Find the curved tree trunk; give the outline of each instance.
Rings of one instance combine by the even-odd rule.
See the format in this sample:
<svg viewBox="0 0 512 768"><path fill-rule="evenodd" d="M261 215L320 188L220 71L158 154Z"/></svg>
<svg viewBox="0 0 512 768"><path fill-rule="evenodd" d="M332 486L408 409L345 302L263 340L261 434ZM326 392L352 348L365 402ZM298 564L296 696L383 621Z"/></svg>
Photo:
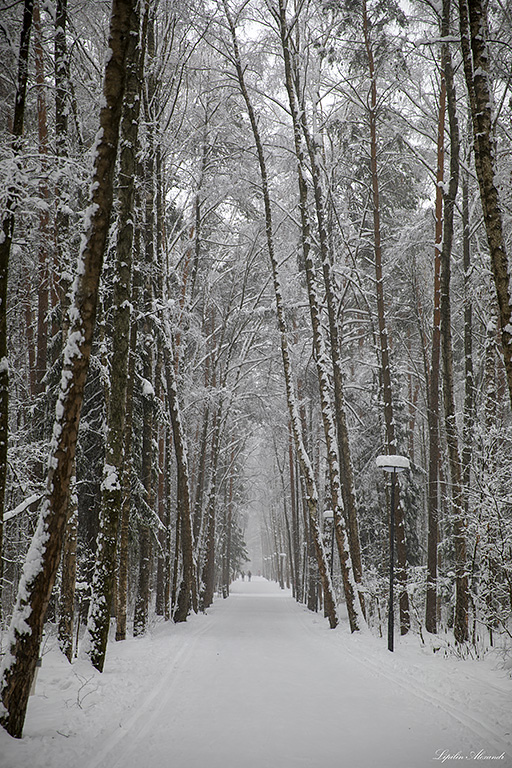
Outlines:
<svg viewBox="0 0 512 768"><path fill-rule="evenodd" d="M286 9L283 0L279 0L279 13L275 15L279 22L282 49L285 68L285 79L294 131L294 139L299 189L299 202L301 222L301 241L305 268L313 338L313 346L317 369L321 406L321 412L327 451L331 500L333 509L336 538L341 567L345 595L350 624L353 631L359 629L363 620L360 608L356 607L354 597L357 593L350 553L349 539L341 506L341 482L338 449L336 438L337 431L332 409L331 392L321 318L321 310L316 288L316 279L311 242L310 222L308 207L308 192L305 174L305 161L302 146L302 133L306 138L306 147L309 136L305 123L304 108L299 106L296 95L297 83L297 74L294 70L290 45L290 32L286 17ZM323 236L324 248L323 259L325 265L328 269L328 256L326 248L326 234L324 229L323 210L318 177L317 179L316 197L318 221ZM334 311L332 307L332 318L334 321Z"/></svg>
<svg viewBox="0 0 512 768"><path fill-rule="evenodd" d="M240 57L234 24L226 2L223 2L225 13L230 28L234 53L234 60L239 84L248 112L259 161L265 212L265 221L267 248L271 265L276 303L278 325L280 336L287 401L292 432L304 483L307 512L314 545L317 564L324 593L325 609L331 628L337 627L338 621L335 598L318 520L318 495L312 467L303 442L299 415L293 383L292 371L287 339L287 334L281 288L279 283L278 268L274 247L272 215L265 157L256 117L246 85Z"/></svg>

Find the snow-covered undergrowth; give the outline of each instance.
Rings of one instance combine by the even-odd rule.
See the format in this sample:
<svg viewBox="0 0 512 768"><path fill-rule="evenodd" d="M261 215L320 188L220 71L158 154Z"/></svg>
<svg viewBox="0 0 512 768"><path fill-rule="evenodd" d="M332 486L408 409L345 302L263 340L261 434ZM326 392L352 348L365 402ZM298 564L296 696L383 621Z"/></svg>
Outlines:
<svg viewBox="0 0 512 768"><path fill-rule="evenodd" d="M46 639L35 691L30 701L23 739L15 740L0 732L0 768L132 768L142 765L148 768L266 768L300 766L311 768L417 768L464 761L512 767L512 682L510 657L491 652L479 660L457 658L442 638L428 638L424 646L417 635L396 639L396 652L388 653L385 641L368 633L351 635L345 622L333 632L321 615L311 614L277 586L262 579L234 583L229 600L217 599L207 615L192 616L186 624L155 622L147 636L109 645L104 674L97 673L86 660L78 659L71 666L58 650L54 637Z"/></svg>

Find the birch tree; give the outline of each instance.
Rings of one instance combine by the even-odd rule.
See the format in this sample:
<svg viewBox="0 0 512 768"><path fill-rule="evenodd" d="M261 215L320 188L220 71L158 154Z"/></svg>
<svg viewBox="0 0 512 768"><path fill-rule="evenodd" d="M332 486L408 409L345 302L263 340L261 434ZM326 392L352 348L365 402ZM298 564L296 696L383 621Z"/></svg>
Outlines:
<svg viewBox="0 0 512 768"><path fill-rule="evenodd" d="M235 24L227 3L223 0L223 5L231 36L233 51L232 59L236 72L239 86L247 108L257 152L265 213L265 228L267 249L270 261L276 301L276 307L288 407L290 414L291 427L303 477L306 494L307 509L312 533L320 577L324 593L325 609L331 628L337 627L338 621L336 604L318 519L318 495L312 467L303 442L298 411L294 389L288 344L282 292L279 280L277 259L275 253L272 213L265 156L256 116L245 80L244 72L240 56ZM354 584L352 584L353 592L347 596L347 602L351 599L354 607Z"/></svg>

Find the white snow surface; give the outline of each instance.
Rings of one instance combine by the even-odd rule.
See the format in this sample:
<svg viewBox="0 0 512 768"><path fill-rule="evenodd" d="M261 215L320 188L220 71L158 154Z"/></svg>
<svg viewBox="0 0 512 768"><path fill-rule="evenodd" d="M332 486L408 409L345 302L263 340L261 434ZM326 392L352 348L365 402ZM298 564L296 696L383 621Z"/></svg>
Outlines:
<svg viewBox="0 0 512 768"><path fill-rule="evenodd" d="M397 639L395 653L387 651L385 640L368 633L350 635L346 621L331 631L325 619L295 602L288 591L260 577L249 582L236 581L227 600L217 599L206 615L192 616L184 625L156 620L147 636L109 644L104 674L98 673L82 658L69 665L52 641L47 641L35 693L30 699L23 739L15 741L0 728L0 767L5 768L224 768L423 768L427 766L465 764L512 766L512 673L498 656L488 655L483 661L463 660L422 645L417 635Z"/></svg>

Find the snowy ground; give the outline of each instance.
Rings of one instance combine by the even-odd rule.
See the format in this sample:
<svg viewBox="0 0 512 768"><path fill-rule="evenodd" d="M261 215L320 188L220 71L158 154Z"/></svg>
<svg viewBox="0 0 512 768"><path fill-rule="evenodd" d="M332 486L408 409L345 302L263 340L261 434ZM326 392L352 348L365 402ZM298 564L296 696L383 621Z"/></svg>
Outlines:
<svg viewBox="0 0 512 768"><path fill-rule="evenodd" d="M369 635L351 636L346 626L330 631L325 620L295 603L289 593L262 579L234 583L229 600L217 600L206 616L193 616L186 624L156 623L149 636L109 645L105 672L101 675L80 659L70 667L56 649L47 647L28 711L23 740L13 740L0 728L0 768L316 768L423 768L427 766L462 764L497 765L512 768L512 669L505 669L496 655L479 662L447 658L421 645L417 636L397 641L395 654L388 653L385 640Z"/></svg>

